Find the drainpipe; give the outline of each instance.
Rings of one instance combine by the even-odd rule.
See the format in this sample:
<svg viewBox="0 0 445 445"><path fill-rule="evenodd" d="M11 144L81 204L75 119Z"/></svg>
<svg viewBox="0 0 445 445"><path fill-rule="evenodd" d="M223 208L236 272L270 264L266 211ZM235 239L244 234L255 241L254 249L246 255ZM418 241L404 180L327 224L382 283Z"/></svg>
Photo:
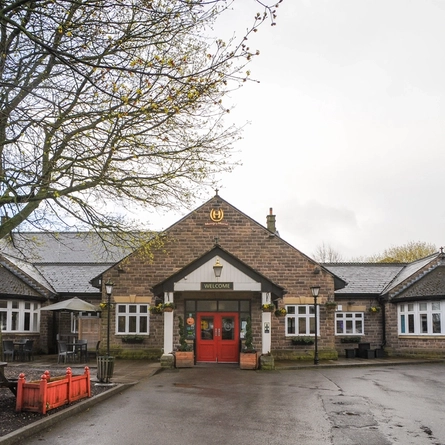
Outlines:
<svg viewBox="0 0 445 445"><path fill-rule="evenodd" d="M380 305L382 310L382 339L381 348L384 349L384 346L385 348L387 342L386 339L386 305L383 299L380 299L379 302Z"/></svg>

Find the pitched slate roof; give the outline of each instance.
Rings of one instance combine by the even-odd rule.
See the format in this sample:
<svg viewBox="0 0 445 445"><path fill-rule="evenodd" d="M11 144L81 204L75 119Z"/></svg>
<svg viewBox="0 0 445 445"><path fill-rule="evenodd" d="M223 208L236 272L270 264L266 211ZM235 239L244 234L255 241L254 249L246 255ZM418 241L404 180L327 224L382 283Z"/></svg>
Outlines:
<svg viewBox="0 0 445 445"><path fill-rule="evenodd" d="M381 293L387 293L391 292L391 290L404 281L417 274L418 270L419 271L433 260L437 259L437 253L432 254L426 257L415 261L406 265L403 269L395 278Z"/></svg>
<svg viewBox="0 0 445 445"><path fill-rule="evenodd" d="M13 239L7 238L0 240L0 252L23 259L33 264L40 263L115 263L133 251L125 247L115 247L111 240L109 244L103 234L100 236L94 232L64 232L60 233L38 232L25 232L27 233L13 234Z"/></svg>
<svg viewBox="0 0 445 445"><path fill-rule="evenodd" d="M384 290L407 265L401 264L389 263L385 264L379 263L328 263L323 266L348 283L344 288L336 291L336 295L380 295Z"/></svg>
<svg viewBox="0 0 445 445"><path fill-rule="evenodd" d="M72 232L54 233L33 232L14 235L14 239L6 238L0 240L0 254L19 268L31 279L48 289L52 293L98 293L97 289L90 284L90 280L97 276L130 253L130 248L116 247L111 244L104 244L100 236L92 232L84 232L76 233Z"/></svg>
<svg viewBox="0 0 445 445"><path fill-rule="evenodd" d="M329 263L323 265L329 270L345 280L349 284L344 288L336 291L336 295L343 295L348 296L387 295L403 282L404 286L398 292L410 286L436 267L438 255L443 256L443 253L435 253L424 258L408 263ZM431 267L427 268L420 274L418 273L431 263Z"/></svg>

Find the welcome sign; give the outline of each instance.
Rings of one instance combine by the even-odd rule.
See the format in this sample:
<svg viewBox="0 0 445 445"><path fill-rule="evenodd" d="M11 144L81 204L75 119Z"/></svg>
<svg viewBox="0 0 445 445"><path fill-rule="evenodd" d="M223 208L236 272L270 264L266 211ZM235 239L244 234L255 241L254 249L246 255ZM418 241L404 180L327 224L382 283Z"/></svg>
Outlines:
<svg viewBox="0 0 445 445"><path fill-rule="evenodd" d="M233 282L201 282L201 290L233 290Z"/></svg>

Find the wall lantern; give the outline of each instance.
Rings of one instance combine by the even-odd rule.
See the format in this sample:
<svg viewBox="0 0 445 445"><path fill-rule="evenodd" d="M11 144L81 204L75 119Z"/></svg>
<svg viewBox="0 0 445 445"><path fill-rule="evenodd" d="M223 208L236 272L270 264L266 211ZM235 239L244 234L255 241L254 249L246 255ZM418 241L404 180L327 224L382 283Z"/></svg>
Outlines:
<svg viewBox="0 0 445 445"><path fill-rule="evenodd" d="M216 278L217 278L221 277L222 269L223 269L223 265L219 262L219 258L217 258L216 261L215 265L213 267L214 273Z"/></svg>

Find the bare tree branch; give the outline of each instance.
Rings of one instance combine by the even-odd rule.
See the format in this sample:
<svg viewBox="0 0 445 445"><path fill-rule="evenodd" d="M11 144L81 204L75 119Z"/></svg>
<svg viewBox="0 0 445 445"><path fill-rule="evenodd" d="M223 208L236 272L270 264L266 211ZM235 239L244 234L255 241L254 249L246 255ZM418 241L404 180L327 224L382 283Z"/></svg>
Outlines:
<svg viewBox="0 0 445 445"><path fill-rule="evenodd" d="M51 0L16 1L0 0L0 215L7 216L0 226L0 239L19 227L70 229L74 228L131 232L140 227L111 208L174 208L178 202L188 204L205 185L213 184L218 173L230 171L236 163L230 159L231 148L239 136L239 128L224 125L224 117L230 109L225 103L225 95L248 79L250 73L245 67L259 52L248 46L247 39L269 18L274 25L277 5L262 4L263 13L255 15L245 35L227 42L208 36L210 27L232 3L221 0L208 1L192 0L62 0L55 2Z"/></svg>

